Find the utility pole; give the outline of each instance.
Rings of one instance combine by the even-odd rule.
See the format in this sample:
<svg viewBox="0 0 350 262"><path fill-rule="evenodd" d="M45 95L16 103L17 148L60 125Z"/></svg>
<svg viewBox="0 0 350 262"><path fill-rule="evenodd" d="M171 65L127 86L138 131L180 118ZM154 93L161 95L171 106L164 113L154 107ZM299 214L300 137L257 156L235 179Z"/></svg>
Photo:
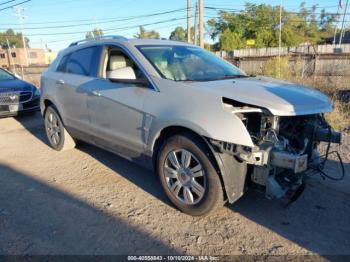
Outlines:
<svg viewBox="0 0 350 262"><path fill-rule="evenodd" d="M204 9L203 4L203 0L199 0L199 39L200 47L203 48L204 48L204 33L203 10Z"/></svg>
<svg viewBox="0 0 350 262"><path fill-rule="evenodd" d="M281 37L282 33L282 0L280 1L279 16L279 40L278 57L278 67L279 65L278 75L280 78L280 73L281 69L280 64L281 66L281 51L282 41Z"/></svg>
<svg viewBox="0 0 350 262"><path fill-rule="evenodd" d="M12 60L12 56L11 52L12 53L8 38L6 38L6 40L8 48L8 53L7 51L8 55L8 59L10 64L9 67L11 67L12 65L13 70L14 71L12 72L16 74L16 70L15 65Z"/></svg>
<svg viewBox="0 0 350 262"><path fill-rule="evenodd" d="M347 13L349 1L347 0L346 3L346 4L343 17L341 30L340 32L339 45L338 44L339 48L342 43L342 40L344 36L345 30L345 18Z"/></svg>
<svg viewBox="0 0 350 262"><path fill-rule="evenodd" d="M338 23L336 23L334 35L333 43L334 47L336 43L336 36L338 28ZM339 1L337 13L337 17L338 16L340 12L341 6Z"/></svg>
<svg viewBox="0 0 350 262"><path fill-rule="evenodd" d="M194 29L194 45L197 45L198 37L198 0L195 5L195 14Z"/></svg>
<svg viewBox="0 0 350 262"><path fill-rule="evenodd" d="M24 12L24 8L20 7L21 6L16 6L15 9L15 14L17 17L18 18L21 30L22 37L22 41L23 47L25 54L26 66L30 65L29 64L28 58L28 54L26 44L24 33L24 19L25 17L23 13Z"/></svg>
<svg viewBox="0 0 350 262"><path fill-rule="evenodd" d="M191 41L191 25L190 21L191 23L190 18L191 14L190 9L190 0L187 0L187 42L190 43Z"/></svg>

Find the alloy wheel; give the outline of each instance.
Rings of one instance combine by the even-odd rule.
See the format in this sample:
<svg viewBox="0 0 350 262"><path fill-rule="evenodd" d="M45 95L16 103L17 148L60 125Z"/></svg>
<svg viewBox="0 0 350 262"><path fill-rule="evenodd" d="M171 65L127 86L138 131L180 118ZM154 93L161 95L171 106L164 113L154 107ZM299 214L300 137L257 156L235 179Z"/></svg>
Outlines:
<svg viewBox="0 0 350 262"><path fill-rule="evenodd" d="M198 203L203 197L205 193L207 180L203 167L199 160L190 152L184 149L180 149L178 150L172 150L167 156L164 165L164 174L167 185L170 192L175 197L181 202L188 205L194 205Z"/></svg>
<svg viewBox="0 0 350 262"><path fill-rule="evenodd" d="M53 144L57 146L60 142L62 138L61 136L62 132L61 131L61 127L58 118L53 112L49 112L49 114L46 121L46 126L48 137L52 143Z"/></svg>

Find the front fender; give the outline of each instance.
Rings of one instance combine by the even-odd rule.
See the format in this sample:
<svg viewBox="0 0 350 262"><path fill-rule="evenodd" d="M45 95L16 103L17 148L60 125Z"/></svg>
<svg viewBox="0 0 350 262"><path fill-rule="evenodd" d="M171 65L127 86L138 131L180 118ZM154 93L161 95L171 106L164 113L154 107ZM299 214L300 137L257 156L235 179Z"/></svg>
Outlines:
<svg viewBox="0 0 350 262"><path fill-rule="evenodd" d="M221 113L211 119L206 116L196 118L192 118L191 120L178 117L170 118L153 118L155 123L152 123L149 133L148 142L148 151L152 151L154 147L155 142L160 135L163 130L170 127L176 126L185 128L190 130L194 132L203 137L209 138L230 143L251 147L255 146L254 145L248 132L246 128L240 119L234 114L226 112Z"/></svg>
<svg viewBox="0 0 350 262"><path fill-rule="evenodd" d="M204 137L226 142L250 147L254 146L252 139L244 124L238 116L225 108L222 101L222 97L217 95L215 92L195 86L189 86L183 83L154 77L152 78L160 92L149 91L145 100L145 111L148 120L146 129L148 130L146 145L151 151L155 142L163 129L172 126L178 126L186 128Z"/></svg>

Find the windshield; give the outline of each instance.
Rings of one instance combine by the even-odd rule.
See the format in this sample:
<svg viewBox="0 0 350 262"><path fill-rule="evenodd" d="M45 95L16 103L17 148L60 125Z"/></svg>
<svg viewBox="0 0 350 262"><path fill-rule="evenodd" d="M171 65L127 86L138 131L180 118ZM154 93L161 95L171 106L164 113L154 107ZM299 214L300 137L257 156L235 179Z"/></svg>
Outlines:
<svg viewBox="0 0 350 262"><path fill-rule="evenodd" d="M141 52L151 63L162 76L167 79L177 81L210 81L226 79L230 78L247 77L247 75L233 65L221 59L212 53L200 48L189 46L160 46L138 46L138 48Z"/></svg>
<svg viewBox="0 0 350 262"><path fill-rule="evenodd" d="M15 79L15 77L9 73L4 70L0 68L0 81L11 80Z"/></svg>

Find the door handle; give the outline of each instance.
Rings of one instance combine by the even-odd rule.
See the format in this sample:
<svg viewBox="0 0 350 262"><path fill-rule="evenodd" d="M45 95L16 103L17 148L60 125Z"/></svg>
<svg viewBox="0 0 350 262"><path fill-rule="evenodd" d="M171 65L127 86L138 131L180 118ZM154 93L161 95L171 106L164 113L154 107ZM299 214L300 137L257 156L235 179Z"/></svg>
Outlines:
<svg viewBox="0 0 350 262"><path fill-rule="evenodd" d="M56 81L56 84L64 85L65 81L64 83L64 80L60 79Z"/></svg>
<svg viewBox="0 0 350 262"><path fill-rule="evenodd" d="M92 95L97 96L101 96L101 93L97 90L93 90L91 93Z"/></svg>

